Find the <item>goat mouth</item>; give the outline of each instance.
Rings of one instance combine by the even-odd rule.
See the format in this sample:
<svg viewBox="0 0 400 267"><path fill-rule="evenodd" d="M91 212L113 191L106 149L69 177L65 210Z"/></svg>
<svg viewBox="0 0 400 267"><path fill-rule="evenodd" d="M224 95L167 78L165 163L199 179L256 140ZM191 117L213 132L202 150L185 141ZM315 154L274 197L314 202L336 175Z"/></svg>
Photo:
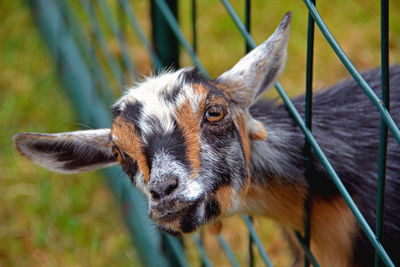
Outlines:
<svg viewBox="0 0 400 267"><path fill-rule="evenodd" d="M161 210L155 207L149 210L149 216L156 224L158 228L162 231L173 235L177 235L185 233L193 232L200 226L202 219L198 214L199 204L199 200L194 202L186 203L180 206L164 210Z"/></svg>
<svg viewBox="0 0 400 267"><path fill-rule="evenodd" d="M177 208L170 210L163 210L161 211L157 209L151 209L149 212L149 217L153 220L158 223L169 223L174 221L186 215L189 211L191 207L192 206L188 206L181 208L177 209Z"/></svg>

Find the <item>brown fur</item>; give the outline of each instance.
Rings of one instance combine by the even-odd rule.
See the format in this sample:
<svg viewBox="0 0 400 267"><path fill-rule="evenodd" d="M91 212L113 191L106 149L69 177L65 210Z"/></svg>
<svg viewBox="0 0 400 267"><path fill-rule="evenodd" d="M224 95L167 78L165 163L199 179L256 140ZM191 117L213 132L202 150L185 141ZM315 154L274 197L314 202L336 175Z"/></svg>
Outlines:
<svg viewBox="0 0 400 267"><path fill-rule="evenodd" d="M232 200L234 192L230 186L226 185L219 188L215 191L217 201L219 205L221 211L221 215L224 216L228 215L229 209L230 208L229 204L232 203Z"/></svg>
<svg viewBox="0 0 400 267"><path fill-rule="evenodd" d="M250 180L250 140L246 121L245 120L244 115L240 114L238 114L234 117L236 117L236 121L241 137L241 141L242 143L245 156L247 172L248 173L247 182L251 181Z"/></svg>
<svg viewBox="0 0 400 267"><path fill-rule="evenodd" d="M187 157L191 165L193 171L192 173L192 177L196 177L197 173L201 166L200 157L200 125L203 109L199 108L200 110L195 114L192 108L189 100L188 100L178 108L177 108L175 112L178 119L178 123L183 132L185 140L187 152ZM200 107L204 105L205 101L205 97L201 102Z"/></svg>
<svg viewBox="0 0 400 267"><path fill-rule="evenodd" d="M252 125L253 131L250 131L249 134L251 140L266 140L267 138L267 133L265 128L262 123L258 121L254 121L254 124Z"/></svg>
<svg viewBox="0 0 400 267"><path fill-rule="evenodd" d="M202 95L206 96L208 92L208 91L205 87L200 84L192 84L192 87L195 93L200 96Z"/></svg>
<svg viewBox="0 0 400 267"><path fill-rule="evenodd" d="M211 234L216 236L220 234L222 230L222 228L223 226L221 221L219 220L215 221L214 223L207 225L207 232Z"/></svg>
<svg viewBox="0 0 400 267"><path fill-rule="evenodd" d="M272 218L279 223L290 228L301 232L303 228L303 204L306 197L306 186L301 184L295 185L290 185L271 182L267 185L260 185L252 184L249 186L248 193L241 198L241 203L245 206L245 210L249 210L256 214L261 214Z"/></svg>
<svg viewBox="0 0 400 267"><path fill-rule="evenodd" d="M311 224L311 250L321 266L352 266L350 261L352 258L352 240L357 231L357 223L355 218L350 209L343 198L340 196L332 200L328 201L316 198L314 198L312 203Z"/></svg>
<svg viewBox="0 0 400 267"><path fill-rule="evenodd" d="M311 210L311 250L319 263L323 266L351 266L352 255L350 254L352 250L352 237L356 234L357 228L357 222L351 211L342 197L338 197L328 200L313 196ZM266 185L250 185L247 195L241 201L246 210L253 210L254 213L268 216L286 228L302 233L304 226L304 203L306 196L306 189L305 185L291 185L274 183ZM299 245L295 244L296 251L299 251ZM294 242L295 238L291 237L292 242Z"/></svg>
<svg viewBox="0 0 400 267"><path fill-rule="evenodd" d="M125 121L122 117L117 117L114 122L111 132L112 136L114 136L117 138L114 141L122 150L136 160L139 168L143 174L145 182L149 182L150 178L150 170L149 165L145 156L143 145L141 139L137 133L134 126L129 122Z"/></svg>

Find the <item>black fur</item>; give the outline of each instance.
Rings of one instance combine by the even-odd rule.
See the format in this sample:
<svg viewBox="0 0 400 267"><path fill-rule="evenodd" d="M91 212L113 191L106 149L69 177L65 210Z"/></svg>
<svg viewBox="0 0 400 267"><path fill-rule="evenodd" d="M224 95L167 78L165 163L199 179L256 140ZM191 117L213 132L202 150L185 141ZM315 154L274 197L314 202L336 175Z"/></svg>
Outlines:
<svg viewBox="0 0 400 267"><path fill-rule="evenodd" d="M136 162L133 158L126 154L124 154L125 156L125 160L121 165L121 166L123 170L128 176L131 180L134 185L136 184L135 181L134 177L136 176L138 170L138 166L137 161Z"/></svg>
<svg viewBox="0 0 400 267"><path fill-rule="evenodd" d="M115 118L120 115L121 112L120 107L121 106L113 106L111 109L111 111L114 117Z"/></svg>
<svg viewBox="0 0 400 267"><path fill-rule="evenodd" d="M213 192L222 186L231 185L232 180L233 181L242 187L245 183L247 175L244 152L242 144L241 145L239 153L232 155L229 150L234 145L238 143L237 140L240 140L240 135L231 118L227 115L221 122L213 123L203 122L201 125L201 137L204 143L210 145L213 151L217 152L215 156L219 156L219 158L213 158L211 163L209 158L204 158L202 162L203 169L208 170L213 170ZM231 165L233 161L235 164ZM224 155L230 155L228 157ZM233 160L230 162L227 160Z"/></svg>
<svg viewBox="0 0 400 267"><path fill-rule="evenodd" d="M188 233L192 232L197 229L202 222L201 220L200 222L200 218L198 215L199 207L201 204L201 200L203 199L199 199L189 208L188 212L181 217L180 225L181 229L184 233Z"/></svg>
<svg viewBox="0 0 400 267"><path fill-rule="evenodd" d="M315 94L313 102L313 134L349 192L370 225L375 230L376 184L377 178L380 124L380 114L355 81L353 79L341 82L322 92ZM261 101L251 108L252 115L266 125L269 132L267 141L253 145L253 150L259 147L260 151L269 151L269 155L260 155L265 162L263 166L254 162L252 166L252 178L255 182L264 183L276 176L283 177L290 183L300 180L309 185L311 195L322 197L328 200L339 193L319 160L313 154L311 174L308 180L304 177L305 162L303 157L304 135L291 117L284 105L277 105L270 101ZM400 147L390 132L388 142L385 219L385 231L383 245L396 264L400 263ZM354 265L371 266L374 262L374 249L360 228L359 234L354 237ZM400 66L394 66L390 68L391 78L391 114L396 122L400 122ZM381 77L380 70L376 69L362 75L379 96ZM305 108L303 96L292 100L300 112L303 115ZM278 162L275 157L282 157ZM262 152L254 151L257 155Z"/></svg>
<svg viewBox="0 0 400 267"><path fill-rule="evenodd" d="M153 131L151 135L145 136L146 143L144 145L144 150L150 170L152 166L152 161L155 154L162 151L172 156L181 163L188 169L190 168L190 164L188 160L187 160L185 140L182 130L175 122L174 130L170 133L163 133L162 131L161 122L154 118L149 121L151 123ZM159 129L159 131L156 130Z"/></svg>
<svg viewBox="0 0 400 267"><path fill-rule="evenodd" d="M122 116L129 121L134 125L136 126L139 125L139 121L143 113L143 104L138 101L137 101L133 103L128 102L126 106L123 112L122 111ZM141 136L141 131L140 127L135 127L135 131L136 130L138 135Z"/></svg>
<svg viewBox="0 0 400 267"><path fill-rule="evenodd" d="M215 96L224 96L223 92L215 86L214 82L209 80L202 75L197 67L193 67L182 73L181 76L184 83L189 84L199 84L203 86L208 89L209 89L209 93L208 97Z"/></svg>
<svg viewBox="0 0 400 267"><path fill-rule="evenodd" d="M205 212L205 216L207 219L208 220L215 218L220 215L220 208L217 200L216 200L214 195L210 195L206 201L205 206L206 204Z"/></svg>
<svg viewBox="0 0 400 267"><path fill-rule="evenodd" d="M95 145L91 146L88 144L84 144L80 145L77 143L73 143L65 141L63 142L54 142L47 140L42 141L38 140L32 144L32 148L38 152L43 153L47 153L53 155L58 161L63 163L63 168L67 170L75 170L84 167L101 163L110 163L115 161L115 159L111 153L109 154L97 149Z"/></svg>
<svg viewBox="0 0 400 267"><path fill-rule="evenodd" d="M166 102L166 103L175 104L176 99L179 94L181 90L181 87L177 86L178 87L173 88L171 92L165 91L162 92L160 96L160 98Z"/></svg>
<svg viewBox="0 0 400 267"><path fill-rule="evenodd" d="M197 67L193 67L189 69L183 72L182 71L181 78L185 84L207 84L209 83L208 79L207 79L202 75Z"/></svg>

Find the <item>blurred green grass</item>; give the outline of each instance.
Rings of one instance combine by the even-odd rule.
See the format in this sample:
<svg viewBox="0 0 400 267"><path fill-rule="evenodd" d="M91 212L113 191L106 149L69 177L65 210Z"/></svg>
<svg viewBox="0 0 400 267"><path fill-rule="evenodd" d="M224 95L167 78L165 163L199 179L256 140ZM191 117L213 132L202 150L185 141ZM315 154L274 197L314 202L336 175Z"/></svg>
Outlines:
<svg viewBox="0 0 400 267"><path fill-rule="evenodd" d="M14 150L10 139L15 133L25 131L51 132L70 131L82 127L58 80L56 71L37 29L23 0L0 2L0 10L3 15L0 29L0 167L0 266L70 266L139 265L135 250L131 247L128 233L120 217L119 208L99 174L70 175L66 176L52 173L34 165L21 157ZM318 3L320 13L336 38L355 65L362 70L378 66L380 61L379 1L355 1L337 0ZM303 1L253 1L252 15L252 35L258 44L270 35L288 10L294 11L287 67L280 81L291 96L303 94L305 81L304 77L307 15ZM198 55L213 78L231 66L244 54L244 42L219 1L203 0L198 2ZM316 30L314 86L318 88L325 87L349 75L317 31ZM276 266L287 266L290 258L276 229L270 221L258 218L255 223ZM241 220L234 218L224 221L223 232L242 264L246 262L247 233ZM391 63L400 63L400 1L390 1L390 47ZM141 73L150 74L149 59L129 28L127 32L133 55ZM227 261L221 254L216 238L206 235L206 246L211 258L220 266L227 266ZM145 31L150 33L149 1L140 0L133 2ZM190 1L180 1L180 20L186 36L190 36ZM240 15L244 13L244 2L237 0L231 2ZM198 258L188 239L189 259L194 260ZM182 51L182 66L191 65L190 57ZM278 97L272 89L268 97Z"/></svg>
<svg viewBox="0 0 400 267"><path fill-rule="evenodd" d="M1 1L0 9L3 16L0 28L0 100L0 223L0 266L102 266L106 265L117 266L138 265L134 250L131 246L130 239L119 213L119 208L99 174L71 175L61 175L49 172L32 164L18 155L12 147L11 137L18 132L25 131L50 132L68 131L80 128L73 110L57 79L57 74L48 52L31 18L29 9L23 1Z"/></svg>

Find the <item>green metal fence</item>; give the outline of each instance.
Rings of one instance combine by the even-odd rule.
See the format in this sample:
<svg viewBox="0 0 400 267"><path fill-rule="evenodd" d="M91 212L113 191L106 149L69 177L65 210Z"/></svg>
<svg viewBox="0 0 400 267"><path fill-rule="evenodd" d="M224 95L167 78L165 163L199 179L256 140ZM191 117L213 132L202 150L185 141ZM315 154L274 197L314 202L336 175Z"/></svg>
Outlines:
<svg viewBox="0 0 400 267"><path fill-rule="evenodd" d="M383 231L386 154L388 130L392 133L396 140L400 143L400 131L390 115L389 110L388 9L388 0L381 0L382 84L382 101L373 91L353 65L334 38L317 11L314 0L303 0L309 11L308 18L306 84L306 102L305 121L301 116L280 84L276 84L277 91L305 136L305 156L307 160L312 150L317 155L376 250L376 267L383 263L388 266L394 266L381 243ZM151 0L152 42L145 35L130 0L95 0L91 1L79 0L28 0L32 13L46 40L63 82L83 122L94 127L108 127L112 124L108 109L118 93L115 88L122 88L127 82L136 80L139 75L134 64L135 54L130 54L125 34L126 27L130 27L148 53L155 69L159 71L166 67L179 67L179 46L181 46L203 73L208 75L196 54L197 46L196 0L191 1L191 35L192 45L188 42L177 20L178 0ZM312 95L314 31L315 23L335 53L381 114L381 129L379 158L377 216L375 233L369 226L315 139L312 134ZM143 196L132 186L127 178L119 175L119 169L111 168L104 171L108 183L123 207L123 213L134 243L144 266L188 266L181 240L157 232L147 217ZM245 0L245 18L243 23L228 0L220 0L245 40L246 52L256 47L250 33L250 0ZM253 246L257 248L260 257L267 266L273 266L253 226L251 218L243 214L242 218L249 231L249 265L254 267L254 255ZM310 241L309 211L305 219L304 237L295 233L305 250L305 265L319 266L308 248ZM232 266L240 266L230 246L223 236L219 235L217 239ZM193 240L204 266L213 266L207 255L200 235L194 235ZM109 39L115 41L119 55L113 52L108 44ZM310 199L305 202L305 210L310 211Z"/></svg>

